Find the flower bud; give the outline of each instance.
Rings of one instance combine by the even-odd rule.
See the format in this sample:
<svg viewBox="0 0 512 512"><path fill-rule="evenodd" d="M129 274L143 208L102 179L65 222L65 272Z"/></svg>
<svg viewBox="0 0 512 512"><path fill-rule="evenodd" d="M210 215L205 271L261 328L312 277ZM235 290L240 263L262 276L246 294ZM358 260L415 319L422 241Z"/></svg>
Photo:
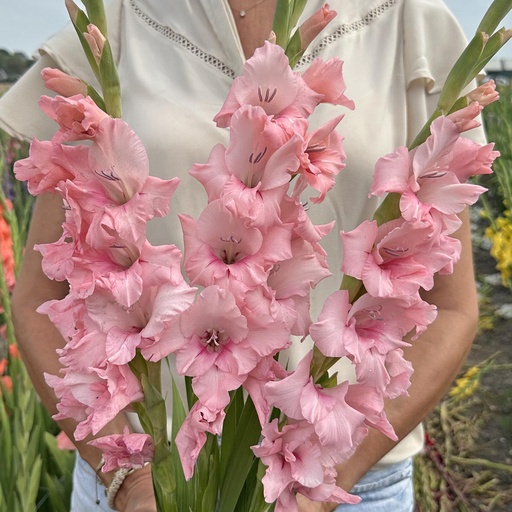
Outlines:
<svg viewBox="0 0 512 512"><path fill-rule="evenodd" d="M9 376L2 376L0 379L3 383L4 386L11 392L13 391L13 387L12 378ZM1 388L0 390L1 392Z"/></svg>
<svg viewBox="0 0 512 512"><path fill-rule="evenodd" d="M72 1L74 0L65 0L65 4L69 14L71 21L72 21L74 25L76 21L80 11L79 7Z"/></svg>
<svg viewBox="0 0 512 512"><path fill-rule="evenodd" d="M17 345L13 344L10 344L8 348L8 350L9 354L12 359L18 359L20 358L20 354Z"/></svg>
<svg viewBox="0 0 512 512"><path fill-rule="evenodd" d="M52 68L44 68L41 73L43 79L45 83L45 87L65 97L70 97L79 94L87 96L87 85L78 78L70 76L58 69Z"/></svg>
<svg viewBox="0 0 512 512"><path fill-rule="evenodd" d="M461 109L455 111L446 116L449 119L455 124L460 133L473 129L481 125L475 119L481 112L483 108L478 102L474 101L467 106Z"/></svg>
<svg viewBox="0 0 512 512"><path fill-rule="evenodd" d="M494 80L489 80L478 87L469 93L467 95L468 100L477 102L483 107L488 105L499 99L499 94L496 90L496 85Z"/></svg>
<svg viewBox="0 0 512 512"><path fill-rule="evenodd" d="M89 24L87 27L88 32L83 33L84 37L88 43L93 55L95 60L99 65L103 51L105 45L106 39L98 28L94 24Z"/></svg>
<svg viewBox="0 0 512 512"><path fill-rule="evenodd" d="M317 36L337 15L336 11L330 10L328 4L325 4L318 10L299 27L300 38L301 42L301 49L305 50L309 45Z"/></svg>

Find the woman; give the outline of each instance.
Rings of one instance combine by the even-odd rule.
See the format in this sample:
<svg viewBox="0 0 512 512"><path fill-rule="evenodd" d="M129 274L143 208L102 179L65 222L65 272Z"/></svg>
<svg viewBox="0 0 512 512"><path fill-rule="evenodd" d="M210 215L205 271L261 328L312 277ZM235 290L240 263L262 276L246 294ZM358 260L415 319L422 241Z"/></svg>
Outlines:
<svg viewBox="0 0 512 512"><path fill-rule="evenodd" d="M181 236L175 214L188 213L196 219L206 201L202 189L187 173L194 162L206 162L213 144L227 142L227 134L211 121L222 105L234 77L242 72L243 63L270 33L276 0L183 0L163 3L157 0L113 0L108 3L109 36L119 68L123 94L124 117L147 146L152 174L164 178L179 176L183 182L173 198L169 217L150 223L148 237L153 244L174 243L181 247ZM334 0L330 6L340 14L315 40L296 69L302 72L315 55L327 59L336 55L345 61L344 72L348 95L356 104L354 112L347 112L340 126L348 163L322 205L312 205L309 212L314 224L323 224L335 219L337 224L324 244L334 276L320 283L313 298L313 315L317 314L325 297L339 286L341 255L337 232L350 229L372 216L376 202L367 198L376 159L411 141L434 107L444 79L465 44L462 33L441 0ZM439 308L438 320L406 352L415 369L409 395L389 402L386 412L401 441L398 445L372 429L355 454L338 468L338 485L363 497L360 505L341 505L336 511L413 511L411 457L421 449L423 435L419 424L447 389L467 355L476 330L478 312L473 275L468 217L465 211L458 236L463 246L462 258L452 275L437 277L435 288L424 297ZM34 244L53 242L60 237L63 212L58 197L47 194L38 198L29 235L25 259L13 299L13 304L18 340L34 384L46 406L54 413L56 398L45 382L42 373L58 374L59 365L55 351L65 343L47 318L34 312L41 303L66 296L67 284L47 280L41 269L40 254L32 250ZM45 91L38 73L44 66L58 67L89 82L95 83L72 30L65 30L42 45L40 62L0 101L0 127L21 138L50 139L56 128L37 110L36 101ZM97 488L95 471L102 455L86 442L76 443L80 453L75 473L72 511L106 510L102 488ZM116 509L128 512L155 511L149 466L127 476L116 494ZM299 496L299 512L332 511L335 504L314 503ZM129 420L121 414L98 435L121 432ZM311 119L318 126L334 115L328 107ZM307 349L306 344L292 349L289 364L295 364ZM310 0L303 18L320 8L321 0ZM97 473L107 488L115 475ZM60 423L71 436L75 426L71 420ZM483 142L481 130L473 136Z"/></svg>

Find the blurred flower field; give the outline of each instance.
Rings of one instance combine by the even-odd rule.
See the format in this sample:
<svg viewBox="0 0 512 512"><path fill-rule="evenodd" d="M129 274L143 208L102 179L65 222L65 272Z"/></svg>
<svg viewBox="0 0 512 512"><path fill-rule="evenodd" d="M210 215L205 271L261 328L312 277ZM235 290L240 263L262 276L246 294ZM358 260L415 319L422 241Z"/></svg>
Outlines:
<svg viewBox="0 0 512 512"><path fill-rule="evenodd" d="M418 512L439 512L512 511L512 352L510 348L512 338L512 85L500 86L500 101L486 107L484 122L489 140L494 141L501 155L494 163L494 174L480 179L480 183L488 188L488 192L472 210L472 221L475 267L480 299L480 331L465 366L450 392L425 422L427 434L425 452L415 460L415 481Z"/></svg>
<svg viewBox="0 0 512 512"><path fill-rule="evenodd" d="M10 295L15 283L15 277L21 263L31 210L32 199L21 184L15 180L12 172L13 162L27 154L27 145L11 139L4 133L0 133L0 351L0 451L2 459L0 466L0 510L17 512L42 511L68 511L71 486L71 474L74 457L73 453L58 447L59 429L37 398L17 349L10 311Z"/></svg>
<svg viewBox="0 0 512 512"><path fill-rule="evenodd" d="M512 86L502 86L500 91L502 100L486 108L485 123L489 138L495 142L502 155L496 162L494 175L481 178L480 183L490 189L485 198L473 211L473 220L476 272L480 290L481 312L481 329L467 363L451 390L426 421L426 448L415 460L415 482L418 512L512 511L512 353L510 346L512 339L512 175ZM2 459L0 466L0 510L18 511L68 511L74 454L58 446L59 429L38 401L18 352L10 315L10 296L22 258L33 200L21 184L14 179L12 171L13 163L27 154L28 146L0 132L0 451Z"/></svg>

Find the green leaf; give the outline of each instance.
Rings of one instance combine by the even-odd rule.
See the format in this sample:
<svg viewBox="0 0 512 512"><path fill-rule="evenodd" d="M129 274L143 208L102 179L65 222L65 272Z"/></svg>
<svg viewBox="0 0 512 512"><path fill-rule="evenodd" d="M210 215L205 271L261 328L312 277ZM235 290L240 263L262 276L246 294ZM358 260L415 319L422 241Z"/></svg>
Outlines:
<svg viewBox="0 0 512 512"><path fill-rule="evenodd" d="M58 448L56 439L54 435L48 432L44 432L44 439L46 451L49 460L45 461L47 466L48 466L51 461L52 472L58 476L70 477L72 474L75 456L74 452Z"/></svg>
<svg viewBox="0 0 512 512"><path fill-rule="evenodd" d="M175 492L177 501L180 505L179 510L186 510L186 498L188 486L187 482L185 479L179 454L174 441L179 430L186 416L186 412L180 392L173 377L172 382L172 419L171 436L172 442L170 450L175 470L175 476L176 488Z"/></svg>
<svg viewBox="0 0 512 512"><path fill-rule="evenodd" d="M512 8L512 0L494 0L486 12L479 25L476 32L483 32L490 35L493 34L497 27Z"/></svg>
<svg viewBox="0 0 512 512"><path fill-rule="evenodd" d="M209 458L209 465L208 463L209 473L207 483L204 490L201 502L201 508L202 512L209 512L215 509L218 498L218 492L220 480L219 477L219 460L218 439L212 436L213 444Z"/></svg>
<svg viewBox="0 0 512 512"><path fill-rule="evenodd" d="M234 446L237 429L244 406L243 388L239 388L235 392L231 394L231 400L226 412L226 416L223 423L220 465L220 482L223 483L227 471L229 460Z"/></svg>
<svg viewBox="0 0 512 512"><path fill-rule="evenodd" d="M455 102L459 97L463 88L473 79L480 70L474 72L474 63L480 59L485 43L484 34L480 32L475 35L461 55L451 70L441 91L438 103L438 108L444 113L449 112Z"/></svg>
<svg viewBox="0 0 512 512"><path fill-rule="evenodd" d="M255 408L249 396L245 404L238 426L235 436L234 445L237 448L231 453L224 481L221 486L219 507L218 512L233 512L254 459L254 456L250 448L258 442L261 434L261 429Z"/></svg>
<svg viewBox="0 0 512 512"><path fill-rule="evenodd" d="M158 462L153 461L152 466L153 486L155 491L155 495L159 512L176 512L176 509L173 510L169 499L174 493L175 485L175 475L172 460L169 451L161 447L162 452L158 457ZM155 451L155 459L157 458L157 454ZM157 452L159 447L155 446Z"/></svg>
<svg viewBox="0 0 512 512"><path fill-rule="evenodd" d="M194 393L192 387L192 378L187 376L185 376L184 381L185 379L186 394L187 398L187 402L189 410L193 407L194 403L198 400Z"/></svg>

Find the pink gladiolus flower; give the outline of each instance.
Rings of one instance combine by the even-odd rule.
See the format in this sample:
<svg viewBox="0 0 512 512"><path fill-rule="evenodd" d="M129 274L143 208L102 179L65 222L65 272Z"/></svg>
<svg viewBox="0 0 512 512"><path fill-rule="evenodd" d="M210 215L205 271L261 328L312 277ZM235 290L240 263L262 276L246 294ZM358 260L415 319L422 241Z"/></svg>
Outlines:
<svg viewBox="0 0 512 512"><path fill-rule="evenodd" d="M77 95L87 96L87 86L83 81L76 77L71 76L58 69L49 67L43 69L41 73L46 88L51 90L62 96L69 97Z"/></svg>
<svg viewBox="0 0 512 512"><path fill-rule="evenodd" d="M464 183L468 176L468 167L461 168L455 158L463 154L465 163L479 161L479 165L470 165L471 170L481 174L490 172L490 164L499 154L492 150L493 145L482 146L460 139L459 128L447 117L439 117L431 125L432 134L425 142L410 153L404 148L399 148L392 154L380 159L376 165L371 194L380 195L387 192L397 192L401 194L400 207L403 217L407 220L425 220L436 223L436 218L441 217L440 223L447 223L457 227L456 214L462 211L466 206L474 203L485 189L477 185Z"/></svg>
<svg viewBox="0 0 512 512"><path fill-rule="evenodd" d="M323 253L318 254L311 244L300 238L292 240L292 249L293 257L275 264L269 274L267 284L274 293L276 301L289 312L291 319L291 334L303 336L307 334L310 322L309 301L310 290L316 286L320 281L331 275L324 257ZM297 279L298 274L301 278Z"/></svg>
<svg viewBox="0 0 512 512"><path fill-rule="evenodd" d="M349 406L365 415L365 425L376 429L392 440L399 441L392 426L387 419L384 408L384 396L380 389L374 388L359 383L357 384L351 384L348 388L345 400Z"/></svg>
<svg viewBox="0 0 512 512"><path fill-rule="evenodd" d="M318 242L329 233L334 225L334 221L328 224L322 225L313 225L309 217L306 212L304 205L300 202L300 198L296 197L290 197L285 195L280 205L281 217L282 222L288 224L292 224L294 236L299 237L312 244L318 257L323 256L322 263L327 266L326 253L317 242Z"/></svg>
<svg viewBox="0 0 512 512"><path fill-rule="evenodd" d="M175 441L180 457L185 477L188 481L193 475L195 462L196 462L200 452L206 441L206 432L216 435L220 434L225 416L224 410L213 411L209 409L198 401L194 405L185 419L178 432Z"/></svg>
<svg viewBox="0 0 512 512"><path fill-rule="evenodd" d="M270 355L261 359L256 367L248 374L246 379L243 384L244 389L248 392L255 406L261 426L266 424L270 410L270 406L266 398L265 384L278 378L282 379L286 377L287 373L283 367Z"/></svg>
<svg viewBox="0 0 512 512"><path fill-rule="evenodd" d="M74 228L68 228L70 232L76 231L75 243L103 250L114 245L118 245L118 240L140 247L144 240L147 221L156 216L163 216L168 214L170 199L180 181L176 178L169 180L162 180L149 176L149 164L145 150L141 142L128 125L119 119L106 118L98 128L95 141L87 151L87 160L79 162L72 171L75 177L73 181L60 182L59 190L69 206L66 216L69 224L74 224ZM59 158L55 157L57 163L66 163L67 150Z"/></svg>
<svg viewBox="0 0 512 512"><path fill-rule="evenodd" d="M257 48L252 58L246 61L243 75L236 78L221 111L215 116L214 120L219 127L228 127L233 113L243 105L261 106L267 114L277 120L281 118L304 118L309 116L315 107L322 99L322 95L316 93L309 88L302 77L291 70L283 49L266 41L263 47Z"/></svg>
<svg viewBox="0 0 512 512"><path fill-rule="evenodd" d="M145 463L153 461L154 455L154 448L153 439L148 434L130 433L126 427L123 434L115 434L101 437L88 442L90 445L102 450L104 461L102 468L102 472L109 472L119 468L132 469L138 469L144 467Z"/></svg>
<svg viewBox="0 0 512 512"><path fill-rule="evenodd" d="M296 370L287 377L279 381L270 382L265 385L268 402L278 408L289 418L296 420L306 420L313 426L321 444L335 449L339 462L342 458L350 456L367 432L364 422L364 415L348 406L344 398L348 388L348 381L331 388L320 388L314 384L309 372L313 354L311 350L297 366Z"/></svg>
<svg viewBox="0 0 512 512"><path fill-rule="evenodd" d="M92 179L100 183L107 195L108 199L118 205L123 205L136 198L137 204L131 205L132 209L141 211L140 215L146 220L156 216L163 217L169 212L169 202L172 195L179 183L179 179L163 180L149 176L149 162L144 146L133 130L123 120L108 118L99 125L95 140L90 149L89 156L89 166L82 169L83 177L76 182L83 180L88 181ZM115 216L120 215L117 210Z"/></svg>
<svg viewBox="0 0 512 512"><path fill-rule="evenodd" d="M39 105L46 115L58 123L61 126L52 139L52 142L57 143L95 138L97 129L101 121L109 117L106 113L97 106L91 98L79 94L66 98L59 96L52 98L43 95L39 101Z"/></svg>
<svg viewBox="0 0 512 512"><path fill-rule="evenodd" d="M323 95L322 103L329 103L335 105L341 105L353 110L355 106L353 101L348 99L345 95L346 86L344 81L342 71L344 62L337 58L333 58L326 61L316 58L308 67L302 76L309 87L316 92Z"/></svg>
<svg viewBox="0 0 512 512"><path fill-rule="evenodd" d="M450 171L454 173L458 178L460 182L464 182L473 176L483 174L489 174L492 172L491 167L494 160L499 156L499 152L494 150L494 144L492 143L485 145L478 145L466 138L459 138L455 145L453 152L453 158L450 164Z"/></svg>
<svg viewBox="0 0 512 512"><path fill-rule="evenodd" d="M166 326L170 323L183 311L189 307L195 296L195 290L183 282L179 284L164 283L160 286L144 287L139 299L129 307L124 307L113 299L109 293L97 291L86 300L89 317L97 324L97 330L105 335L105 350L108 362L119 365L128 364L135 356L138 347L143 354L148 351L153 355L156 350L155 346L159 341Z"/></svg>
<svg viewBox="0 0 512 512"><path fill-rule="evenodd" d="M246 220L228 209L220 199L208 204L197 221L186 215L180 216L184 237L184 266L191 283L207 286L236 280L248 287L256 286L265 282L267 278L267 271L277 262L291 257L290 239L292 231L285 226L272 226L265 232L261 229L249 226Z"/></svg>
<svg viewBox="0 0 512 512"><path fill-rule="evenodd" d="M434 225L420 222L406 222L401 218L378 227L376 222L365 221L349 233L341 232L344 253L342 272L362 280L367 291L373 296L384 297L407 295L415 295L420 287L428 290L432 288L434 273L458 261L460 254L460 241L440 236Z"/></svg>
<svg viewBox="0 0 512 512"><path fill-rule="evenodd" d="M243 383L248 373L254 369L261 358L256 349L256 343L252 343L248 338L249 334L247 319L239 309L233 296L228 290L213 286L209 286L202 291L194 304L181 315L178 328L174 330L169 338L167 351L176 352L176 367L179 373L194 377L192 384L195 393L203 404L212 410L220 410L229 403L229 391L236 389Z"/></svg>
<svg viewBox="0 0 512 512"><path fill-rule="evenodd" d="M366 352L360 364L356 365L356 377L358 382L366 386L375 388L386 397L393 399L403 395L407 395L407 390L410 385L410 378L413 372L413 368L410 362L403 357L403 352L400 348L390 351L385 354L381 354L375 347Z"/></svg>
<svg viewBox="0 0 512 512"><path fill-rule="evenodd" d="M280 433L278 426L278 420L274 419L270 424L266 424L262 429L263 439L260 445L252 447L253 452L269 467L263 479L265 500L269 503L276 501L289 485L295 482L310 487L315 487L323 483L323 468L320 448L317 443L312 442L311 437L314 441L314 431L311 425L292 424L284 426Z"/></svg>
<svg viewBox="0 0 512 512"><path fill-rule="evenodd" d="M361 498L348 494L335 484L336 474L330 454L319 442L312 426L305 422L294 423L286 425L279 431L278 420L274 419L270 424L266 424L262 430L263 438L260 444L252 447L253 452L268 467L262 480L265 500L268 503L276 502L275 512L289 512L298 510L295 496L295 492L299 492L317 501L326 501L340 503L358 503Z"/></svg>
<svg viewBox="0 0 512 512"><path fill-rule="evenodd" d="M345 156L342 146L342 139L335 130L337 125L341 120L343 116L339 116L305 137L304 150L301 159L301 166L299 170L299 176L294 195L299 195L308 185L320 192L320 196L310 199L315 203L320 203L325 199L326 193L335 185L335 177L345 166L344 160Z"/></svg>
<svg viewBox="0 0 512 512"><path fill-rule="evenodd" d="M56 420L72 418L79 422L75 431L75 440L82 440L90 434L96 434L120 412L133 402L142 400L143 398L140 382L132 373L127 366L107 365L104 369L90 368L88 372L76 372L67 368L63 369L64 377L60 378L53 375L44 374L46 381L53 389L60 401L57 406L59 412L53 416Z"/></svg>
<svg viewBox="0 0 512 512"><path fill-rule="evenodd" d="M70 147L58 145L48 141L41 141L34 139L30 146L29 153L29 157L17 161L14 166L14 171L18 180L22 181L26 181L29 192L33 195L38 195L44 192L56 192L56 188L59 183L66 180L71 179L75 176L74 167L81 162L86 162L88 157L88 148L82 147ZM72 161L75 164L69 165Z"/></svg>
<svg viewBox="0 0 512 512"><path fill-rule="evenodd" d="M240 215L248 218L253 225L276 223L279 215L278 204L287 191L290 178L299 168L299 157L302 145L302 138L296 134L289 135L267 116L261 107L246 105L237 110L232 119L230 133L230 143L227 149L220 145L215 146L210 155L208 163L195 165L190 172L205 188L210 202L221 198L225 204Z"/></svg>
<svg viewBox="0 0 512 512"><path fill-rule="evenodd" d="M50 320L58 329L64 339L69 340L68 345L74 340L82 338L85 333L85 323L88 317L84 300L78 299L70 293L64 299L47 301L37 308L37 312L48 316ZM92 366L98 367L104 364L106 358L104 350L101 343L96 343L89 350L89 355L84 365L80 366L83 359L72 360L73 368L81 370ZM96 357L94 353L97 348L100 348L100 356ZM65 353L66 349L63 349L59 354Z"/></svg>
<svg viewBox="0 0 512 512"><path fill-rule="evenodd" d="M310 334L316 345L325 356L332 357L348 357L354 365L359 379L365 379L366 385L374 388L382 394L389 388L391 379L384 365L389 353L399 354L396 349L407 346L403 339L406 334L414 330L416 331L413 339L423 332L436 316L436 308L417 297L403 297L391 298L373 297L368 294L363 295L351 306L348 300L348 293L345 289L335 292L326 300L318 321L310 327ZM408 373L404 373L402 381L393 381L393 393L403 393L409 385ZM385 427L380 409L372 413L373 423ZM376 365L380 372L372 373L375 358L380 362ZM368 409L362 409L359 405L356 409L362 412L368 417ZM410 365L403 362L408 371ZM369 397L374 392L370 388ZM373 400L376 405L381 402ZM371 383L366 380L371 377ZM383 433L389 432L386 428ZM400 391L399 386L403 386Z"/></svg>
<svg viewBox="0 0 512 512"><path fill-rule="evenodd" d="M446 116L449 119L455 124L457 128L461 133L472 129L478 127L482 123L480 123L474 119L482 112L483 107L476 102L473 102L464 108L456 111Z"/></svg>
<svg viewBox="0 0 512 512"><path fill-rule="evenodd" d="M336 11L330 10L328 4L325 4L318 10L299 27L301 45L301 49L305 50L311 43L321 32L337 15Z"/></svg>

